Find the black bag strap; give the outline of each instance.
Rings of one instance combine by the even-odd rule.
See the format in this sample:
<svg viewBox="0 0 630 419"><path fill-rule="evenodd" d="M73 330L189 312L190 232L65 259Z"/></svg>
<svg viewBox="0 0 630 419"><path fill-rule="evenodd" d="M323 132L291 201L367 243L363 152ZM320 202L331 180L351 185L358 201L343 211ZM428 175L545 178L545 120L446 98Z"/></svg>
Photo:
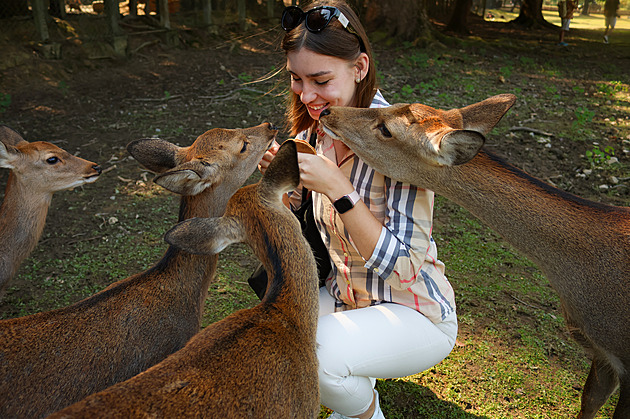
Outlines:
<svg viewBox="0 0 630 419"><path fill-rule="evenodd" d="M316 130L312 130L310 134L309 143L312 147L316 147L317 134ZM304 187L302 188L301 201L302 206L307 201L307 197L309 192L307 188Z"/></svg>

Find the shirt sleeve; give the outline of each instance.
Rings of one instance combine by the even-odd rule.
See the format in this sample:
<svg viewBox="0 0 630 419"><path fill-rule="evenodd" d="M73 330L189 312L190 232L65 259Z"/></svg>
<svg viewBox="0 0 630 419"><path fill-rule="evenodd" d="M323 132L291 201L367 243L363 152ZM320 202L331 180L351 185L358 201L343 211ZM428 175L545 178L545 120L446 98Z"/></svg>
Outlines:
<svg viewBox="0 0 630 419"><path fill-rule="evenodd" d="M374 251L369 260L366 261L365 267L374 271L391 286L396 289L406 289L415 284L417 280L421 278L420 272L433 244L431 237L433 204L434 192L411 185L386 179L387 212L382 230Z"/></svg>

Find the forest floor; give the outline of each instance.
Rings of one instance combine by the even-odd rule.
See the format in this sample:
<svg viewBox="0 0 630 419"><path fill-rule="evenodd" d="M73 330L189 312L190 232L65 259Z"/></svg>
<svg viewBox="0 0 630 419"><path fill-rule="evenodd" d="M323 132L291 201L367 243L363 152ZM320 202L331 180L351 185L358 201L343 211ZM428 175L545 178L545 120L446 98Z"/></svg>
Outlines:
<svg viewBox="0 0 630 419"><path fill-rule="evenodd" d="M216 36L189 29L177 31L176 46L155 33L130 37L128 58L89 57L79 44L65 42L63 60L43 60L22 43L7 45L0 72L0 123L20 131L28 141L45 140L101 165L105 171L94 184L55 194L40 244L19 270L0 306L1 318L22 316L71 304L157 262L166 248L162 236L177 220L178 198L151 183L152 176L127 154L126 144L135 139L156 136L184 146L212 127L246 127L269 121L282 126L286 73L265 81L253 82L283 66L283 56L277 46L282 33L275 25L261 24L242 32L227 26ZM486 147L527 172L563 190L597 202L623 206L630 205L630 31L620 28L605 46L601 30L574 29L569 34L570 47L558 47L556 30L523 30L506 23L472 21L472 35L460 38L446 33L430 44L394 43L378 32L373 37L381 90L389 102L420 102L443 109L461 107L500 93L515 93L518 101L488 137ZM430 370L410 377L377 381L387 418L565 418L577 414L581 391L589 366L587 355L568 334L555 292L537 268L463 209L438 196L435 207L434 239L456 292L460 327L456 347L448 358ZM252 306L257 300L245 281L258 263L246 246L232 246L221 254L217 280L210 286L204 324L219 320L235 310ZM601 412L602 417L612 416L616 395ZM0 170L0 185L5 185L8 171ZM288 138L284 129L278 139Z"/></svg>

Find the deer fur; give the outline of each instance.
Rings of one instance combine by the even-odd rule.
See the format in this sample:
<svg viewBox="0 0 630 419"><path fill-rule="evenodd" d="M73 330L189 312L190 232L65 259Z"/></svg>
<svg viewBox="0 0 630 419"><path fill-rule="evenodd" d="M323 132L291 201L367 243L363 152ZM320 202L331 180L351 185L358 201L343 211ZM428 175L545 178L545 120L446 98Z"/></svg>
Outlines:
<svg viewBox="0 0 630 419"><path fill-rule="evenodd" d="M239 311L205 328L183 348L159 364L131 379L95 394L55 414L50 418L90 418L104 415L109 418L184 417L243 418L315 418L319 412L319 394L315 341L318 310L318 278L314 257L297 220L281 201L281 196L299 185L299 173L295 143L287 139L280 149L259 183L241 188L230 200L224 216L220 218L197 218L180 223L167 233L166 241L189 252L213 254L236 242L247 242L266 268L270 278L265 296L257 306Z"/></svg>
<svg viewBox="0 0 630 419"><path fill-rule="evenodd" d="M101 172L101 168L97 164L75 156L48 142L27 142L15 131L5 126L0 126L0 167L10 169L3 202L0 208L0 298L4 294L10 281L16 273L20 265L28 256L36 246L43 232L48 211L54 193L96 181Z"/></svg>
<svg viewBox="0 0 630 419"><path fill-rule="evenodd" d="M194 255L170 246L161 260L148 270L117 282L91 297L65 308L14 319L0 321L0 417L36 418L52 413L97 392L140 373L179 349L200 329L204 303L209 285L215 274L217 256ZM182 196L179 217L180 221L197 216L212 217L222 215L229 198L252 173L278 132L266 123L247 129L214 129L202 134L190 147L180 147L159 139L136 140L128 145L128 152L147 168L159 173L154 182Z"/></svg>
<svg viewBox="0 0 630 419"><path fill-rule="evenodd" d="M592 366L583 391L580 418L591 419L613 392L620 386L620 396L613 419L630 418L630 209L588 201L562 191L527 174L481 148L488 133L516 101L513 95L503 94L463 108L443 111L420 104L398 104L384 109L364 109L332 107L320 116L326 132L348 145L357 155L386 176L432 190L464 207L534 262L547 277L559 296L568 327L572 334L592 355Z"/></svg>

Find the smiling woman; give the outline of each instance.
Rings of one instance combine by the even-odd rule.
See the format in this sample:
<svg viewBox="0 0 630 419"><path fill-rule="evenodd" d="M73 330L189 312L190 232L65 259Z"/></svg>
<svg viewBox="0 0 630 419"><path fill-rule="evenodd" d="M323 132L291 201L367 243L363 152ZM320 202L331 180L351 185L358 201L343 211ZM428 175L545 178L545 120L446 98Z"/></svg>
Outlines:
<svg viewBox="0 0 630 419"><path fill-rule="evenodd" d="M319 126L320 117L332 106L377 108L389 106L377 88L375 62L366 33L353 10L343 0L315 1L305 10L290 6L283 14L282 25L286 33L281 45L286 55L286 68L291 77L287 115L291 135L303 140L316 138L316 154L298 153L302 186L311 191L317 228L327 248L332 269L320 291L320 314L317 337L321 404L335 411L331 417L383 418L375 386L376 378L402 377L423 371L442 361L452 351L457 332L454 292L444 273L444 264L438 260L436 245L431 236L434 192L387 178L368 165L341 141L326 134ZM262 171L266 170L278 149L276 145L266 153L260 165ZM290 192L288 201L294 208L302 202L300 191Z"/></svg>

